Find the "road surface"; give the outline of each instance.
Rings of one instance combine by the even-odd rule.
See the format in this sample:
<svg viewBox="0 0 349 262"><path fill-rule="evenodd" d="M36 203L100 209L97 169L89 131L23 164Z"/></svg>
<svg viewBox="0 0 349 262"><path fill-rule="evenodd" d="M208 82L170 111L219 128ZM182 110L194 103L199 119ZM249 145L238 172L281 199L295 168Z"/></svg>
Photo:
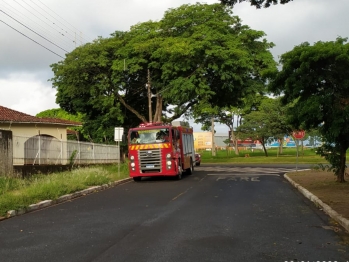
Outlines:
<svg viewBox="0 0 349 262"><path fill-rule="evenodd" d="M196 167L193 175L183 177L180 181L165 178L145 179L140 182L129 182L115 187L64 203L9 219L0 222L0 261L75 261L174 261L341 261L349 261L349 247L342 244L344 232L337 226L331 223L329 217L307 200L283 178L283 174L296 168L292 166L237 166L212 164Z"/></svg>

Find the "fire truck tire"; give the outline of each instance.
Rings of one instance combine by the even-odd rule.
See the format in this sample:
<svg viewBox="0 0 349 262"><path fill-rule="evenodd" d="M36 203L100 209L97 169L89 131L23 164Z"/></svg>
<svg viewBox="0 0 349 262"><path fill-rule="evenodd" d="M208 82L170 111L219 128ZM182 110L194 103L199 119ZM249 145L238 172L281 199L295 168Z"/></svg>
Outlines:
<svg viewBox="0 0 349 262"><path fill-rule="evenodd" d="M136 183L137 182L141 181L141 178L143 177L133 177L133 179Z"/></svg>
<svg viewBox="0 0 349 262"><path fill-rule="evenodd" d="M190 166L187 170L186 168L186 174L191 175L193 173L194 169L194 165L192 159L190 159Z"/></svg>
<svg viewBox="0 0 349 262"><path fill-rule="evenodd" d="M181 162L180 159L177 163L178 172L176 178L178 179L176 180L181 180L182 178L183 169L182 168Z"/></svg>

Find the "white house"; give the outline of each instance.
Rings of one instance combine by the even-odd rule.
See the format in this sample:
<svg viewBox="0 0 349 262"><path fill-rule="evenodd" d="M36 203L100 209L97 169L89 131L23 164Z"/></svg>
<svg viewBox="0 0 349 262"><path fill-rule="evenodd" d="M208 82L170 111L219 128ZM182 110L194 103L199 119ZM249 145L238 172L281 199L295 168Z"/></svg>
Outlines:
<svg viewBox="0 0 349 262"><path fill-rule="evenodd" d="M45 143L50 144L45 147L50 149L50 145L53 145L62 147L60 151L62 155L59 157L62 159L67 159L67 150L65 149L67 138L67 127L79 126L83 125L80 123L66 120L50 118L42 118L33 116L20 112L1 106L0 107L0 130L8 130L12 131L13 141L13 154L16 161L12 164L17 165L32 164L33 161L38 153L45 154L50 154L47 152L38 152L41 144Z"/></svg>

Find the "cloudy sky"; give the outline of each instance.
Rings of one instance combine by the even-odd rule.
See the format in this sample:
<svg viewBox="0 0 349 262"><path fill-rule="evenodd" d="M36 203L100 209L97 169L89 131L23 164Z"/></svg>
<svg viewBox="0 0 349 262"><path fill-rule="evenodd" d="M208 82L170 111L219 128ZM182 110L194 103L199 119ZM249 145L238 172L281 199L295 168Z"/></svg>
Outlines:
<svg viewBox="0 0 349 262"><path fill-rule="evenodd" d="M65 53L69 52L82 43L90 42L99 36L107 37L116 30L127 31L132 25L150 20L156 21L161 19L166 10L178 7L183 4L195 4L198 0L91 0L87 1L79 0L0 0L0 105L32 115L45 110L59 107L55 102L55 92L49 80L53 75L50 65L59 61L63 60ZM280 55L290 50L296 45L306 41L312 44L317 41L334 41L338 36L349 37L348 27L349 19L347 12L349 8L349 0L295 0L289 4L272 6L267 9L257 9L246 3L237 4L232 11L253 29L265 31L267 40L273 42L276 46L271 50L277 62ZM209 4L218 3L218 0L202 1ZM217 132L226 132L227 128L219 127ZM200 127L194 125L195 131L200 131Z"/></svg>

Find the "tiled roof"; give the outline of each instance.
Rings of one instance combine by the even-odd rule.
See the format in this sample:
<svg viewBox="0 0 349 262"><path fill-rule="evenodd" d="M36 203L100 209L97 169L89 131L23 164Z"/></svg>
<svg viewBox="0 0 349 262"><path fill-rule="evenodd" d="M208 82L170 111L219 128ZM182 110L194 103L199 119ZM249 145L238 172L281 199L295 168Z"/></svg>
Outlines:
<svg viewBox="0 0 349 262"><path fill-rule="evenodd" d="M1 106L0 107L0 123L43 123L55 125L76 126L81 126L82 124L83 123L72 121L59 119L51 118L44 118L32 116L21 112L17 111Z"/></svg>

